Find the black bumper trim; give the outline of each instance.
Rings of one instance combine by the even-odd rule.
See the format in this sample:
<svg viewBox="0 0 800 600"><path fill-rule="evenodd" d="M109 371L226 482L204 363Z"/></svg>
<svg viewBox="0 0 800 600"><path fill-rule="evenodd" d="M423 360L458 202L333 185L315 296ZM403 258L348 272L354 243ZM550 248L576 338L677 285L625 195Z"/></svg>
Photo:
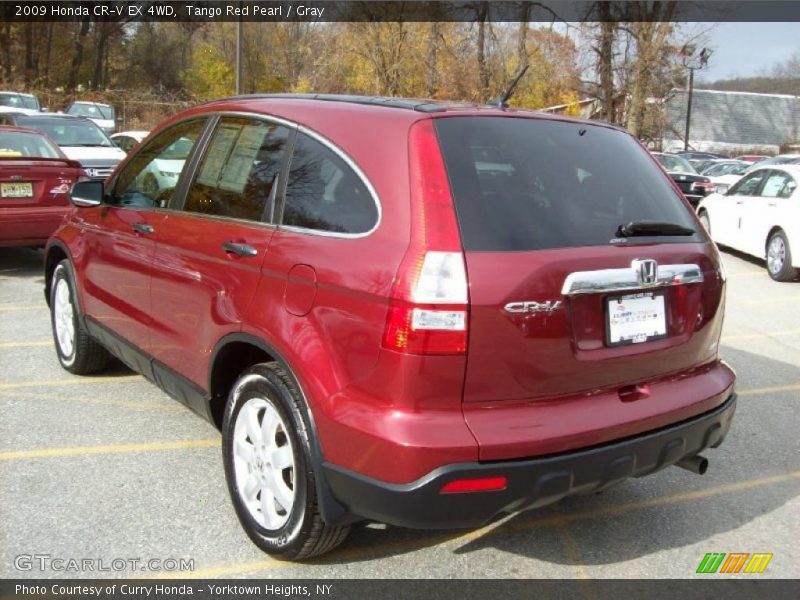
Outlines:
<svg viewBox="0 0 800 600"><path fill-rule="evenodd" d="M470 528L479 527L497 515L550 504L572 494L596 492L612 486L628 478L647 475L721 444L729 429L736 405L736 395L732 393L722 405L697 417L653 431L622 440L578 451L527 459L479 463L462 463L443 466L409 484L390 484L370 478L329 463L323 463L323 472L335 497L354 515L398 526L424 529L435 528ZM506 489L499 491L456 494L439 494L441 487L454 479L493 476L506 476L508 481Z"/></svg>

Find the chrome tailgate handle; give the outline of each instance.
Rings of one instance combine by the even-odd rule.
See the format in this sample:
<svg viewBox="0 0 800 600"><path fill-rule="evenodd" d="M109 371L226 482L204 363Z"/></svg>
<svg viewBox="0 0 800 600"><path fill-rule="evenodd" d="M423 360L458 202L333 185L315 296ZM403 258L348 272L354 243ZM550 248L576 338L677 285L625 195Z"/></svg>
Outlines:
<svg viewBox="0 0 800 600"><path fill-rule="evenodd" d="M566 296L610 292L619 292L654 288L682 284L700 283L704 281L703 273L698 265L690 264L656 265L658 264L648 259L635 259L629 268L608 269L570 273L566 278L562 287L562 295Z"/></svg>

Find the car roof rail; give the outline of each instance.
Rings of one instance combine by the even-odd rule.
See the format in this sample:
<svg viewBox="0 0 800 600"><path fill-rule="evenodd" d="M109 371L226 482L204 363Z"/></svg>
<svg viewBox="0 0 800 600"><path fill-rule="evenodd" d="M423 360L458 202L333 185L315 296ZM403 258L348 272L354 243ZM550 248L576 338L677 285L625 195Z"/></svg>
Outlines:
<svg viewBox="0 0 800 600"><path fill-rule="evenodd" d="M320 100L320 101L341 102L404 109L427 113L447 111L447 105L431 100L384 97L380 96L368 96L337 94L291 93L270 93L268 94L248 94L229 97L204 103L206 105L222 101L242 100L275 99Z"/></svg>

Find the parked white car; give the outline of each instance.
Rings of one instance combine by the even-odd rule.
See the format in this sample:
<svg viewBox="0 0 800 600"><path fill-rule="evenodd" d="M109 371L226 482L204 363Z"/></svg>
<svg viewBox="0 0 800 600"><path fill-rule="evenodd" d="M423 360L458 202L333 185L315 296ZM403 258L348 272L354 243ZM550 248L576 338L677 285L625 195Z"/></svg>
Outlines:
<svg viewBox="0 0 800 600"><path fill-rule="evenodd" d="M10 91L0 91L0 107L7 109L20 110L29 113L37 113L41 111L41 107L38 99L34 94Z"/></svg>
<svg viewBox="0 0 800 600"><path fill-rule="evenodd" d="M744 175L744 174L752 165L751 163L735 160L720 160L707 166L700 173L709 178L714 185L714 191L723 194Z"/></svg>
<svg viewBox="0 0 800 600"><path fill-rule="evenodd" d="M173 189L176 185L184 164L192 147L193 142L187 138L180 138L162 152L160 158L154 159L138 177L141 189L149 196L155 198L163 190ZM115 134L110 136L113 142L121 149L127 153L149 135L149 131L128 131Z"/></svg>
<svg viewBox="0 0 800 600"><path fill-rule="evenodd" d="M146 138L149 133L148 131L127 131L113 134L110 137L114 144L121 149L127 154L134 147L144 139Z"/></svg>
<svg viewBox="0 0 800 600"><path fill-rule="evenodd" d="M794 279L800 266L800 193L798 183L800 179L800 165L788 164L756 168L743 177L724 194L715 193L703 199L698 206L699 217L715 242L765 260L769 276L778 281L788 281Z"/></svg>
<svg viewBox="0 0 800 600"><path fill-rule="evenodd" d="M73 116L84 117L90 119L108 134L113 133L116 127L115 114L114 109L111 105L88 101L75 101L70 104L64 113Z"/></svg>

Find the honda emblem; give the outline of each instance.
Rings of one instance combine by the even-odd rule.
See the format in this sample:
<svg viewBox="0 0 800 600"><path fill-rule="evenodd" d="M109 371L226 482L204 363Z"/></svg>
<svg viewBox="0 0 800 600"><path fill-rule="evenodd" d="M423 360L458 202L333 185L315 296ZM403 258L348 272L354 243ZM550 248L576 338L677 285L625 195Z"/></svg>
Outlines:
<svg viewBox="0 0 800 600"><path fill-rule="evenodd" d="M658 265L656 261L651 259L637 259L631 262L631 268L636 272L639 283L643 285L652 285L657 282L658 272Z"/></svg>

